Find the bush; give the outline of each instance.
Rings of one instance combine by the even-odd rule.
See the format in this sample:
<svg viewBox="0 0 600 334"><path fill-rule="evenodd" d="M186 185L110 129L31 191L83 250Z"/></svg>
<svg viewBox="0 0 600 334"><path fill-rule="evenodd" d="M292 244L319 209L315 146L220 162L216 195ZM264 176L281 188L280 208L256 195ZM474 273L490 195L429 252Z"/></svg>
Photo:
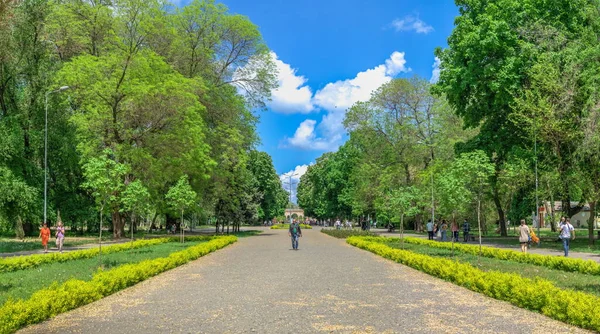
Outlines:
<svg viewBox="0 0 600 334"><path fill-rule="evenodd" d="M21 270L36 267L42 264L57 262L64 262L78 259L91 258L97 256L99 252L99 248L91 248L91 249L61 253L40 254L12 257L0 259L0 273ZM106 246L102 248L102 253L107 254L119 252L131 249L135 249L159 244L169 242L179 242L179 237L166 237L147 240L141 240L114 245ZM185 237L187 241L196 241L209 240L214 237L202 236Z"/></svg>
<svg viewBox="0 0 600 334"><path fill-rule="evenodd" d="M331 236L334 237L344 239L353 236L374 236L374 234L368 231L356 230L349 230L339 229L341 230L333 229L321 229L321 232Z"/></svg>
<svg viewBox="0 0 600 334"><path fill-rule="evenodd" d="M273 225L269 228L274 229L289 229L289 224L275 224L277 225ZM307 224L299 224L300 228L303 229L312 229L312 226L311 226Z"/></svg>
<svg viewBox="0 0 600 334"><path fill-rule="evenodd" d="M95 301L158 274L181 265L238 241L235 236L215 237L209 242L197 245L178 252L172 253L168 257L148 260L135 264L124 265L107 271L99 271L90 281L70 280L60 285L56 283L45 289L39 290L26 300L8 300L0 309L0 333L11 333L25 326L37 323L59 314Z"/></svg>
<svg viewBox="0 0 600 334"><path fill-rule="evenodd" d="M551 318L584 328L593 330L600 331L600 298L586 293L560 289L548 281L540 279L533 280L525 278L517 274L511 274L492 271L485 272L465 263L456 262L448 259L442 259L393 248L378 242L385 239L381 238L348 237L347 243L374 253L381 256L459 285L476 292L482 293L496 299L507 301L517 306L539 312Z"/></svg>
<svg viewBox="0 0 600 334"><path fill-rule="evenodd" d="M547 268L571 272L578 272L583 274L600 275L600 264L594 261L563 257L535 254L524 253L512 250L502 249L490 247L482 247L481 256L530 264L547 267ZM405 238L404 241L408 243L443 249L452 249L453 246L456 251L469 254L479 255L479 246L454 243L447 243L421 239L415 238ZM399 240L398 238L387 238L382 240L388 241Z"/></svg>

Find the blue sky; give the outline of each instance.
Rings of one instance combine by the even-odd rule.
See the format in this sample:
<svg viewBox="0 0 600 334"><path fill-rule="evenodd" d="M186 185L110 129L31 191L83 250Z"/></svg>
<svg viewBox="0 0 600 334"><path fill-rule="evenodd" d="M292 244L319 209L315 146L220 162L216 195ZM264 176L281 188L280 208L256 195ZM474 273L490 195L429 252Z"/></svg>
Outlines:
<svg viewBox="0 0 600 334"><path fill-rule="evenodd" d="M305 0L301 1L267 0L256 1L242 0L220 0L234 13L245 15L258 26L273 55L279 70L279 88L273 92L273 98L268 111L260 112L260 123L258 127L262 142L259 148L272 156L277 172L281 174L297 171L296 181L305 170L307 166L326 151L334 151L348 138L341 123L346 109L355 102L368 99L372 90L395 77L407 77L418 75L428 79L432 78L435 61L433 51L438 46L445 47L447 38L452 31L454 18L459 13L452 0L405 1L401 0Z"/></svg>

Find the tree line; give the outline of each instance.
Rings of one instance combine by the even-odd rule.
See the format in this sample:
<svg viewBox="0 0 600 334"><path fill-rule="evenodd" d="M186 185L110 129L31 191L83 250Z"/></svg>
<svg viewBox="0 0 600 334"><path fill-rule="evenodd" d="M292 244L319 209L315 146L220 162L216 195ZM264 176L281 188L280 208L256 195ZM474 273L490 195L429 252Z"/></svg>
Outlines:
<svg viewBox="0 0 600 334"><path fill-rule="evenodd" d="M399 222L408 216L416 229L422 229L424 221L434 216L449 219L461 217L479 221L484 229L497 223L501 235L507 235L507 221L516 222L531 215L541 203L561 201L564 215L573 216L588 205L591 212L588 224L590 242L593 242L594 220L600 195L600 74L600 2L596 0L556 1L530 0L455 0L459 10L454 29L448 39L448 47L434 50L441 63L439 81L433 84L421 78L395 79L373 92L370 101L357 103L348 110L344 123L350 138L337 152L322 155L301 179L298 191L298 201L308 214L326 218L376 216L378 220Z"/></svg>
<svg viewBox="0 0 600 334"><path fill-rule="evenodd" d="M152 221L164 216L169 224L181 215L181 203L186 203L186 212L195 214L205 221L211 218L224 226L269 219L282 214L287 198L268 154L255 150L259 140L256 130L257 116L253 111L263 107L276 83L276 70L266 45L256 26L246 17L230 13L226 7L211 0L195 0L185 7L178 8L167 2L156 0L2 0L0 4L0 174L0 231L18 231L37 226L42 218L44 178L45 112L48 111L47 144L48 217L53 222L59 212L66 224L79 231L98 231L100 213L107 214L115 238L123 237L126 221L146 213ZM195 195L192 202L165 196L183 177Z"/></svg>

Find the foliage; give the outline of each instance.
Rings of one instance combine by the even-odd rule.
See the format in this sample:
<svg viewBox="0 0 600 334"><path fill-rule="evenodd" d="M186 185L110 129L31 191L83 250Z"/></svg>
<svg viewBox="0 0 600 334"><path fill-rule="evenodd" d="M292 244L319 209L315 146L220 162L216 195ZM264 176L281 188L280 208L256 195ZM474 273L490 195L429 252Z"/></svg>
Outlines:
<svg viewBox="0 0 600 334"><path fill-rule="evenodd" d="M357 230L353 229L349 230L343 229L337 230L339 229L321 229L321 232L336 238L345 239L352 236L374 236L374 234L368 231Z"/></svg>
<svg viewBox="0 0 600 334"><path fill-rule="evenodd" d="M513 261L517 262L542 266L553 269L571 272L578 272L583 274L600 275L600 264L592 260L585 260L574 258L562 257L534 254L524 253L516 251L489 247L483 247L482 256L487 257ZM455 243L454 246L452 244L427 240L414 238L404 238L404 242L419 245L425 245L429 247L447 249L453 249L460 252L476 255L480 254L478 246Z"/></svg>
<svg viewBox="0 0 600 334"><path fill-rule="evenodd" d="M98 255L100 249L96 248L89 249L62 253L38 254L23 256L8 257L0 259L0 272L11 272L36 267L42 264L57 262L65 262L78 259L88 258L92 258ZM106 246L102 250L104 254L109 254L131 249L135 249L168 242L172 242L170 238L158 238L160 239L143 240L139 240L132 243L128 243Z"/></svg>
<svg viewBox="0 0 600 334"><path fill-rule="evenodd" d="M496 299L507 301L516 306L539 312L551 318L584 328L594 330L600 330L600 298L584 293L560 289L548 281L540 279L533 280L524 278L517 274L502 273L493 271L485 272L468 264L457 262L447 259L441 259L404 250L394 249L386 245L361 237L351 237L346 240L352 245L369 251L381 256L451 282L477 292L482 293Z"/></svg>
<svg viewBox="0 0 600 334"><path fill-rule="evenodd" d="M289 229L290 224L278 224L270 226L270 229ZM299 227L302 229L312 229L312 226L307 224L299 224Z"/></svg>
<svg viewBox="0 0 600 334"><path fill-rule="evenodd" d="M123 265L107 271L100 271L93 276L92 280L87 282L72 279L60 285L56 284L35 293L27 300L8 300L0 309L0 333L7 333L13 332L25 326L40 322L56 315L92 302L114 293L165 271L169 270L236 242L237 238L233 236L218 237L205 243L190 247L184 250L170 254L168 257L148 260L135 264Z"/></svg>

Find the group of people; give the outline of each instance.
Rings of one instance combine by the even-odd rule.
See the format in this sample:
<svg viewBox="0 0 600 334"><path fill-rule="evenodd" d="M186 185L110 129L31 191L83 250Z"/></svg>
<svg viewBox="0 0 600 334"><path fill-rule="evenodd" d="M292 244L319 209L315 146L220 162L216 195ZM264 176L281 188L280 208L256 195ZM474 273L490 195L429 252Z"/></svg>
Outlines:
<svg viewBox="0 0 600 334"><path fill-rule="evenodd" d="M65 229L63 225L62 221L59 221L56 228L55 235L56 239L55 244L60 253L62 253L64 240L65 236ZM47 224L44 221L43 226L40 230L39 238L41 238L41 241L44 248L44 253L48 253L48 242L51 236L51 231Z"/></svg>
<svg viewBox="0 0 600 334"><path fill-rule="evenodd" d="M575 230L568 217L562 216L559 225L559 234L558 239L563 243L564 256L568 258L570 245L570 241L575 239ZM526 223L525 219L522 219L519 231L520 231L519 241L521 245L522 252L526 253L528 248L531 243L539 243L539 238L535 234L534 230L529 228Z"/></svg>
<svg viewBox="0 0 600 334"><path fill-rule="evenodd" d="M452 231L452 241L459 242L459 235L461 227L460 228L459 224L454 220L449 227L447 220L444 219L434 222L430 219L426 225L429 240L434 240L434 236L440 241L447 241L448 230ZM465 219L462 225L463 237L464 242L468 242L470 233L470 225L466 219Z"/></svg>

